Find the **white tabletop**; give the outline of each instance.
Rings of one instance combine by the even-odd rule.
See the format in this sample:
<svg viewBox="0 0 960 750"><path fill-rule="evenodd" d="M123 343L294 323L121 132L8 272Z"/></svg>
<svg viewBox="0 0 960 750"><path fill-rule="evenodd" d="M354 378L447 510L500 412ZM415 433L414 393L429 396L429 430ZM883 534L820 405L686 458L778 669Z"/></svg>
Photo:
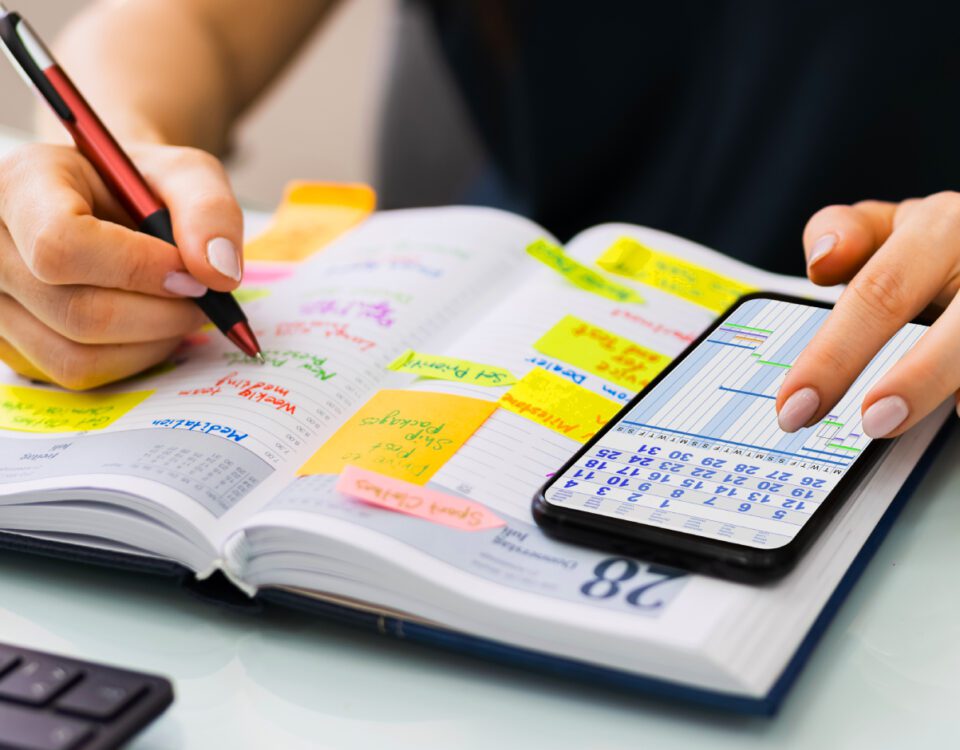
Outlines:
<svg viewBox="0 0 960 750"><path fill-rule="evenodd" d="M960 473L954 467L960 448L960 432L951 439L821 642L778 717L772 720L729 716L566 682L349 629L290 611L244 617L195 600L180 589L140 576L0 552L0 641L166 674L173 679L178 698L170 710L131 746L135 748L280 748L284 750L387 747L397 750L496 748L710 748L714 750L844 748L947 748L960 744L960 645L960 556L954 558L960 526Z"/></svg>

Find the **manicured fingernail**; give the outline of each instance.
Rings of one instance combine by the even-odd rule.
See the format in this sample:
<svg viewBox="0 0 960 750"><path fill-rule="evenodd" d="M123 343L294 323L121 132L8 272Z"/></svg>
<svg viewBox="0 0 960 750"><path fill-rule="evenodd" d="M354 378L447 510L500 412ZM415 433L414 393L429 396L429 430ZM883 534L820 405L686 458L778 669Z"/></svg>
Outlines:
<svg viewBox="0 0 960 750"><path fill-rule="evenodd" d="M830 233L819 238L811 249L807 265L811 267L819 260L825 256L834 249L838 241L837 235Z"/></svg>
<svg viewBox="0 0 960 750"><path fill-rule="evenodd" d="M207 245L207 259L211 266L220 273L236 281L240 281L242 272L239 253L231 241L222 237L218 237L209 241Z"/></svg>
<svg viewBox="0 0 960 750"><path fill-rule="evenodd" d="M785 402L778 415L778 422L780 427L784 432L793 433L808 423L813 417L820 405L820 398L815 388L807 387L794 392Z"/></svg>
<svg viewBox="0 0 960 750"><path fill-rule="evenodd" d="M201 297L209 290L187 272L174 271L167 274L163 285L166 290L172 294L188 297Z"/></svg>
<svg viewBox="0 0 960 750"><path fill-rule="evenodd" d="M898 396L889 396L881 399L870 406L862 416L862 427L865 434L872 438L882 438L893 431L906 420L909 414L909 406L903 398Z"/></svg>

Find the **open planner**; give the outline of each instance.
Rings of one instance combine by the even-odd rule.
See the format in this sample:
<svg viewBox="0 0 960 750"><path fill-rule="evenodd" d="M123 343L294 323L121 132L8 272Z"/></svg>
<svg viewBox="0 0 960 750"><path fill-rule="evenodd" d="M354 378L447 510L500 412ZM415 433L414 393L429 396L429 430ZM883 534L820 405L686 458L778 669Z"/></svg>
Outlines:
<svg viewBox="0 0 960 750"><path fill-rule="evenodd" d="M791 574L772 586L735 584L557 542L544 536L531 520L530 501L543 482L739 295L754 289L829 299L837 294L794 278L765 273L680 238L640 227L612 224L590 228L562 247L544 229L522 218L490 209L453 207L376 213L301 262L251 264L242 298L267 363L248 361L215 331L201 331L168 363L121 384L91 393L69 393L8 375L0 387L0 526L3 546L156 572L181 573L193 583L217 580L238 599L298 607L375 628L380 632L574 677L687 698L742 712L773 713L833 611L918 477L950 409L947 405L897 441ZM831 446L841 444L853 428L837 418L817 428ZM762 336L733 333L759 364L765 366Z"/></svg>

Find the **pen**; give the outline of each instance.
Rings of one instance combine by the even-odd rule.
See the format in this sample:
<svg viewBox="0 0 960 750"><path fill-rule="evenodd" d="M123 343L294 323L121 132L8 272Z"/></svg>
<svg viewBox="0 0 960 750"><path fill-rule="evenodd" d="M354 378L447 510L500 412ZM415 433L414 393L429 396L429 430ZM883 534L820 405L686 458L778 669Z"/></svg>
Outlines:
<svg viewBox="0 0 960 750"><path fill-rule="evenodd" d="M37 90L72 136L79 151L89 160L108 187L126 209L140 231L175 245L170 214L127 155L27 23L18 13L8 11L0 2L0 46L29 85ZM203 296L194 300L217 328L247 356L263 361L259 345L240 306L230 293L208 290Z"/></svg>

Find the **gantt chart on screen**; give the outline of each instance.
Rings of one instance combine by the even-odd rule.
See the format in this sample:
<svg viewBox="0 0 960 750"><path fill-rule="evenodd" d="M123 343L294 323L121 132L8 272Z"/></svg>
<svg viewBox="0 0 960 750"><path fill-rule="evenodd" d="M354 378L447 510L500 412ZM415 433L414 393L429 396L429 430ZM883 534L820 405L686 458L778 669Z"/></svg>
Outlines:
<svg viewBox="0 0 960 750"><path fill-rule="evenodd" d="M838 404L817 424L788 435L779 429L774 406L777 392L791 366L825 320L830 310L777 300L755 299L742 304L589 450L547 489L546 500L553 504L760 548L774 548L789 543L871 441L861 430L861 408L864 395L920 338L927 327L913 324L903 327L870 363Z"/></svg>

